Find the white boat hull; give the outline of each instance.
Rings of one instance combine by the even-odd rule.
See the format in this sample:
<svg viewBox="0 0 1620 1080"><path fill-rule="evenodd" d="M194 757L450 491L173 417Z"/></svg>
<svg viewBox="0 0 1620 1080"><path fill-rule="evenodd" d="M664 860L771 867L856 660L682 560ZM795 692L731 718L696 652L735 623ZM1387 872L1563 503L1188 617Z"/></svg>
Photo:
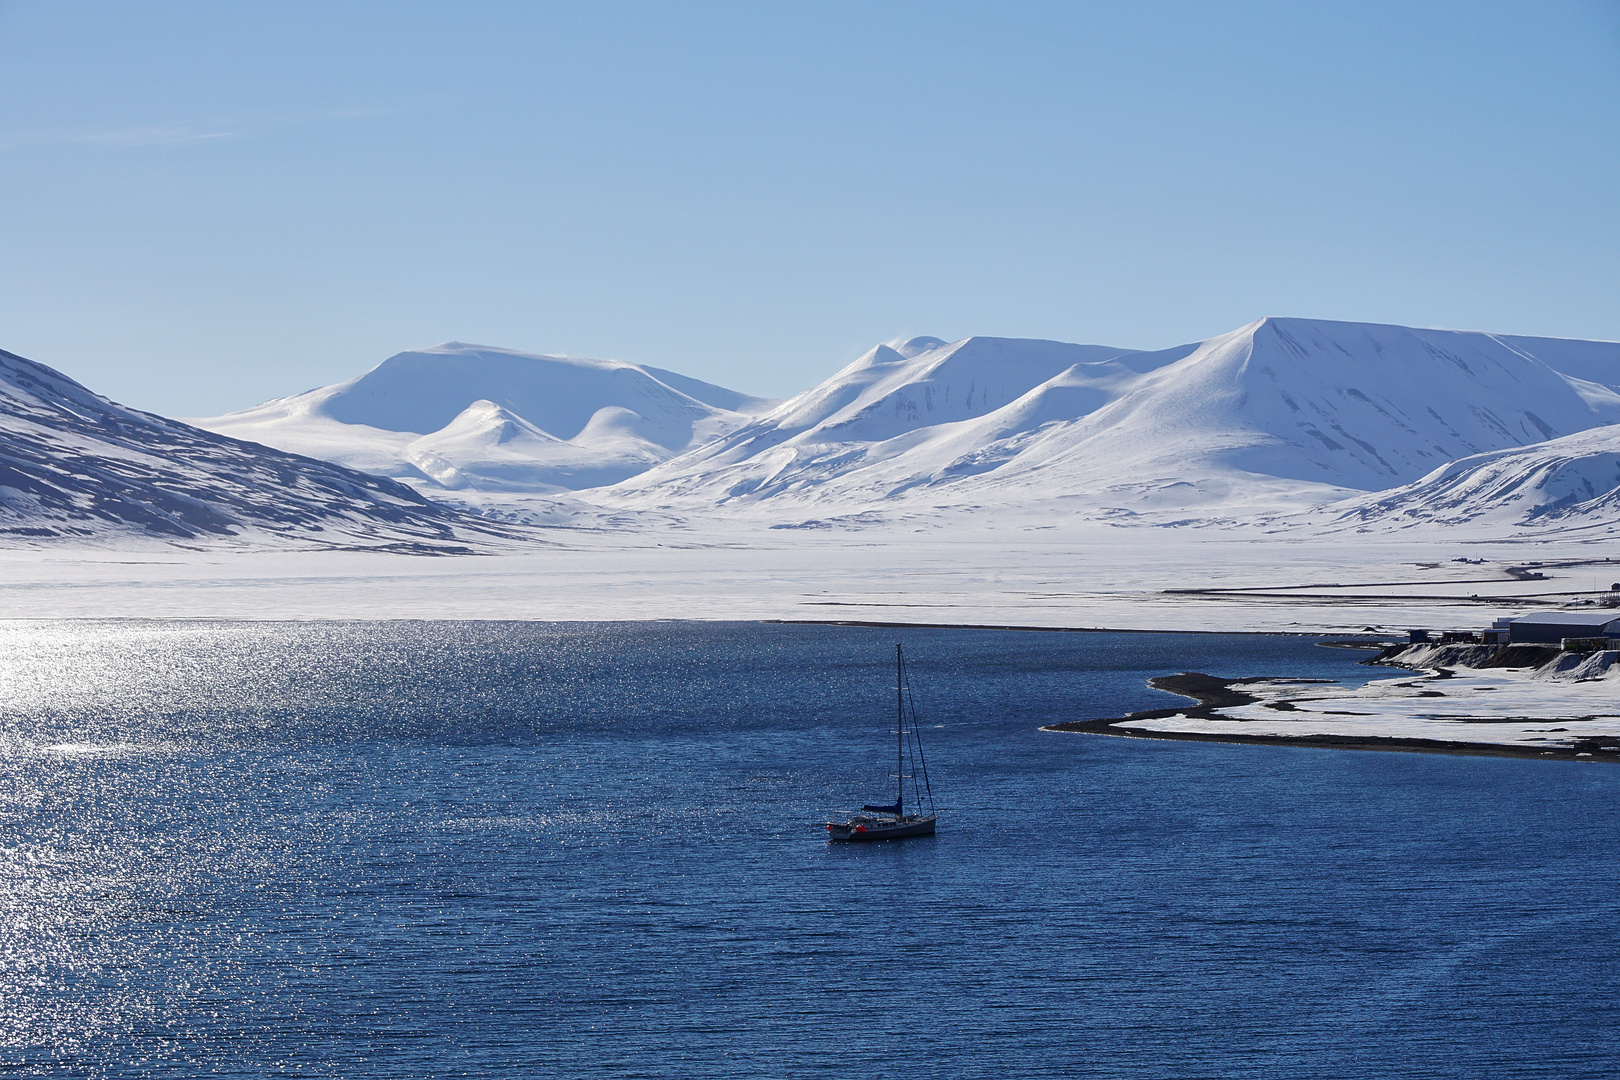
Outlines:
<svg viewBox="0 0 1620 1080"><path fill-rule="evenodd" d="M826 825L829 842L867 842L899 839L917 836L931 836L935 834L936 815L914 815L901 818L872 818L856 817L847 822L831 822Z"/></svg>

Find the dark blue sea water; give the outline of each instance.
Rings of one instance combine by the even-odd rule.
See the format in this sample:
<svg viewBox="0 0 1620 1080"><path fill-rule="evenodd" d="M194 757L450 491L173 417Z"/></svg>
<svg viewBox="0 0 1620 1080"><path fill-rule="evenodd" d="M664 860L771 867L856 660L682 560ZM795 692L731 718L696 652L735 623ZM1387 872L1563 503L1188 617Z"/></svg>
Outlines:
<svg viewBox="0 0 1620 1080"><path fill-rule="evenodd" d="M756 1077L1577 1077L1614 1075L1619 965L1618 768L1537 761L1152 742L1041 732L1039 724L1171 703L1143 680L1177 670L1365 679L1357 654L1290 637L1031 633L724 624L327 623L77 623L0 624L0 1066L49 1075ZM883 845L828 846L824 816L888 793L892 643L905 641L942 816L938 837Z"/></svg>

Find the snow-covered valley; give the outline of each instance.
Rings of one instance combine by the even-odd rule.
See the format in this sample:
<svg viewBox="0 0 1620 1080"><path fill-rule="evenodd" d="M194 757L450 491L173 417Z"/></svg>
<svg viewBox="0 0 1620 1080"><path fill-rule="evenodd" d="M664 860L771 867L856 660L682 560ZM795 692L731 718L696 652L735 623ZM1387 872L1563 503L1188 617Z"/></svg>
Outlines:
<svg viewBox="0 0 1620 1080"><path fill-rule="evenodd" d="M58 468L90 438L112 445L139 427L147 500L237 501L217 529L172 533L94 514L92 490L42 501L22 480L0 481L4 615L147 615L303 618L773 618L1032 626L1311 631L1476 626L1529 605L1607 602L1619 552L1614 509L1620 492L1620 344L1268 318L1205 341L1156 352L1016 339L904 339L875 348L810 390L778 404L643 366L451 344L395 357L350 381L203 422L218 435L122 408L78 386L48 406L13 365L4 428ZM405 543L424 530L479 557L426 560L321 548ZM300 492L336 477L367 498L302 502ZM296 529L254 524L267 507L302 516ZM405 523L376 524L383 505Z"/></svg>

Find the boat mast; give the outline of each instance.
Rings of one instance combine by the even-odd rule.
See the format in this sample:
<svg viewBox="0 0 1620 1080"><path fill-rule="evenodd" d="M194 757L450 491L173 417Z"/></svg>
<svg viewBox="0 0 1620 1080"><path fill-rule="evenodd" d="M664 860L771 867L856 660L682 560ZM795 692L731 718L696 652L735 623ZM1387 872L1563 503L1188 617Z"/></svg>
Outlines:
<svg viewBox="0 0 1620 1080"><path fill-rule="evenodd" d="M897 660L897 788L896 810L903 810L905 750L904 729L904 698L903 694L904 678L902 646L897 642L896 646Z"/></svg>

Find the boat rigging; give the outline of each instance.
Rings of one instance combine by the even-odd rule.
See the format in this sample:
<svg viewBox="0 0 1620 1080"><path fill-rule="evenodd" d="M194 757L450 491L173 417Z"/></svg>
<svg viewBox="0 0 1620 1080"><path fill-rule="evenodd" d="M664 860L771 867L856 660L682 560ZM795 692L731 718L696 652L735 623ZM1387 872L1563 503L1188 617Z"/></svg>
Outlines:
<svg viewBox="0 0 1620 1080"><path fill-rule="evenodd" d="M864 805L860 814L826 824L829 842L860 842L934 835L937 820L902 646L896 643L896 798L892 805ZM907 780L911 781L914 811L908 815L905 810Z"/></svg>

